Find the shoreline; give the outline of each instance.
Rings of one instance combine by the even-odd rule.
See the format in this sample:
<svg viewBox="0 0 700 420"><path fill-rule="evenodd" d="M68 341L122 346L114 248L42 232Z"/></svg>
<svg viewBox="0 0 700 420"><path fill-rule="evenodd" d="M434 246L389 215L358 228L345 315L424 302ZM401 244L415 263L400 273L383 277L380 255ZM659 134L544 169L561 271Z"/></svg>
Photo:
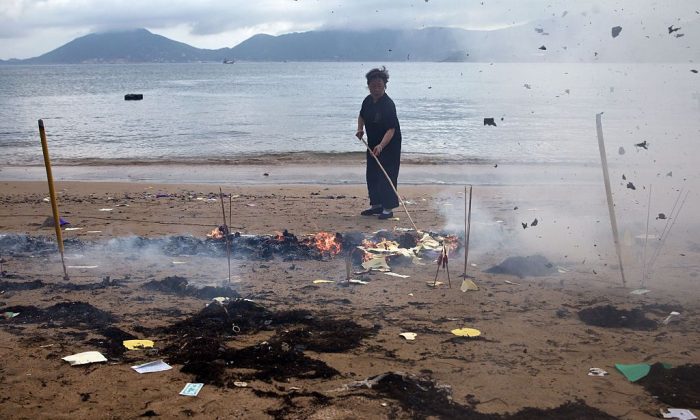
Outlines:
<svg viewBox="0 0 700 420"><path fill-rule="evenodd" d="M122 182L177 184L205 184L232 183L242 185L363 185L365 181L365 160L340 160L328 162L285 163L276 161L262 163L230 164L164 164L160 163L120 165L83 165L73 166L55 165L51 167L55 181ZM480 185L497 186L520 185L602 185L599 165L539 164L464 164L426 163L418 164L402 162L399 178L399 188L403 185ZM0 181L40 181L46 179L45 167L38 166L0 166Z"/></svg>

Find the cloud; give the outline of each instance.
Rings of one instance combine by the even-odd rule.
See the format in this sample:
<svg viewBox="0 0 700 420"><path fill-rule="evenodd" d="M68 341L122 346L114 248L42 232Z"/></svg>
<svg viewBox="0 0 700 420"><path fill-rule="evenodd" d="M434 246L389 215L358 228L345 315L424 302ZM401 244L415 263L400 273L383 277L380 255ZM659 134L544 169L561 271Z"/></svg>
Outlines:
<svg viewBox="0 0 700 420"><path fill-rule="evenodd" d="M273 35L317 29L358 29L398 28L402 29L442 26L487 30L502 28L542 19L569 19L583 17L594 20L602 16L639 21L653 20L678 24L685 19L696 18L697 0L675 0L671 7L654 0L581 1L577 0L488 0L474 2L459 0L259 0L254 1L228 0L151 0L146 3L122 0L1 0L0 7L0 58L35 56L49 51L80 35L101 31L144 27L162 35L175 34L181 35L176 40L200 47L213 48L230 47L244 40L244 36L260 32ZM228 40L224 44L212 45L217 40Z"/></svg>

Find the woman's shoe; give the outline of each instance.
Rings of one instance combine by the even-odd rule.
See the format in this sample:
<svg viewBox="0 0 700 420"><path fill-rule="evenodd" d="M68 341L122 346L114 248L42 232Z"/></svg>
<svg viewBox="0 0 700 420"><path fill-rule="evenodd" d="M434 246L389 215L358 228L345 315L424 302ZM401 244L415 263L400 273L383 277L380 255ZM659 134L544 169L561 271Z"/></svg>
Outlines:
<svg viewBox="0 0 700 420"><path fill-rule="evenodd" d="M378 207L374 208L374 207L362 211L360 214L363 216L369 216L376 215L382 213L382 207Z"/></svg>
<svg viewBox="0 0 700 420"><path fill-rule="evenodd" d="M379 214L378 219L383 220L393 218L393 211L392 211L388 213L382 212Z"/></svg>

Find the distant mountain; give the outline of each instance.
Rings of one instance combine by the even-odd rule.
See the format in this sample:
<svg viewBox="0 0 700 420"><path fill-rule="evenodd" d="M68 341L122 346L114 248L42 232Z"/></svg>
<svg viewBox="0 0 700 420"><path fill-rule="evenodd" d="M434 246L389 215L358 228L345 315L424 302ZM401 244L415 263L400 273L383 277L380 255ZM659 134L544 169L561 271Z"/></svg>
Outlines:
<svg viewBox="0 0 700 420"><path fill-rule="evenodd" d="M50 52L37 57L24 60L19 60L24 64L65 64L88 63L127 63L160 62L166 63L179 62L221 61L231 53L229 48L214 50L201 49L154 34L145 29L91 34L76 39Z"/></svg>
<svg viewBox="0 0 700 420"><path fill-rule="evenodd" d="M313 31L275 36L258 34L233 47L214 50L201 49L154 34L145 29L91 34L76 39L46 54L30 59L0 61L0 64L128 63L159 62L222 62L228 59L251 61L365 61L538 62L700 62L700 50L692 42L700 38L700 19L685 23L681 32L668 33L666 26L656 24L649 28L646 23L625 24L621 33L613 37L610 29L620 23L600 18L562 16L491 31L480 31L451 28L428 28L417 30L377 30L361 32L338 30Z"/></svg>

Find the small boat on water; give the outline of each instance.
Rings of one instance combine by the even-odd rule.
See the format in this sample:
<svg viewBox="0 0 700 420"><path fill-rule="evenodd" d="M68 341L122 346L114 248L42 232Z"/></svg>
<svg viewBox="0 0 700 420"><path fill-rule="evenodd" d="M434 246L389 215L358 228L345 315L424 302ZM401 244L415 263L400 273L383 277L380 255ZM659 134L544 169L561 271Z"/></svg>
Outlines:
<svg viewBox="0 0 700 420"><path fill-rule="evenodd" d="M223 64L233 64L235 63L235 59L224 59L223 62Z"/></svg>

